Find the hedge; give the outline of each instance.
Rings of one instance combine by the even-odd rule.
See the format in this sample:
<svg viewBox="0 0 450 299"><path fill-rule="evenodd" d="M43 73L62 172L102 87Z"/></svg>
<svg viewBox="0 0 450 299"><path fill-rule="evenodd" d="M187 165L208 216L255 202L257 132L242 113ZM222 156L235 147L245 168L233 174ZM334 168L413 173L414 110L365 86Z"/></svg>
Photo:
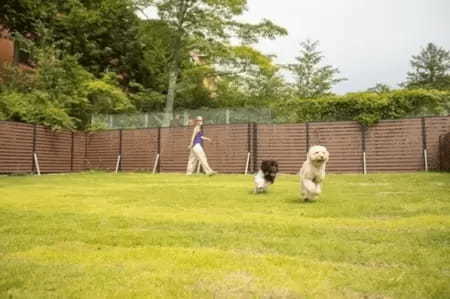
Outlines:
<svg viewBox="0 0 450 299"><path fill-rule="evenodd" d="M323 98L313 99L291 99L275 104L273 107L276 112L278 122L285 122L331 121L354 120L368 127L382 119L395 119L407 117L438 115L448 115L450 112L450 92L431 90L417 89L415 90L398 90L390 92L380 93L371 92L357 93L351 93L341 96L331 96Z"/></svg>

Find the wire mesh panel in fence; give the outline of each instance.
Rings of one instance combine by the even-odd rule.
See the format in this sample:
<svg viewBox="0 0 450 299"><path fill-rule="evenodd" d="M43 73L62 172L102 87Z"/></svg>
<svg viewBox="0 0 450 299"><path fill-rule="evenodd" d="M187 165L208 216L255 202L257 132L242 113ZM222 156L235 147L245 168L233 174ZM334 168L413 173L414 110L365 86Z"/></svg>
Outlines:
<svg viewBox="0 0 450 299"><path fill-rule="evenodd" d="M254 123L270 123L275 122L273 114L270 109L251 108L238 108L234 109L203 109L176 111L172 114L158 113L119 114L103 115L95 115L92 117L91 124L93 128L116 129L139 128L174 127L185 127L192 124L192 120L199 116L203 117L205 125L212 124L231 124Z"/></svg>

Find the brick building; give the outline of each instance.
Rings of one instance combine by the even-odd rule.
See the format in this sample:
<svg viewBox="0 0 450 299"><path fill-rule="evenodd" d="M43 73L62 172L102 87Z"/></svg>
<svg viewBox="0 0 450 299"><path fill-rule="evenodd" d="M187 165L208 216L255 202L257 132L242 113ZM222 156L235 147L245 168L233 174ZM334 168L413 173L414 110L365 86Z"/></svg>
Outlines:
<svg viewBox="0 0 450 299"><path fill-rule="evenodd" d="M11 38L10 34L8 30L0 26L0 66L6 63L13 63L15 60L15 52L14 43Z"/></svg>
<svg viewBox="0 0 450 299"><path fill-rule="evenodd" d="M6 64L15 64L19 65L22 70L32 70L32 66L30 64L29 57L26 52L20 50L16 43L15 43L9 30L1 25L0 26L0 71L2 66Z"/></svg>

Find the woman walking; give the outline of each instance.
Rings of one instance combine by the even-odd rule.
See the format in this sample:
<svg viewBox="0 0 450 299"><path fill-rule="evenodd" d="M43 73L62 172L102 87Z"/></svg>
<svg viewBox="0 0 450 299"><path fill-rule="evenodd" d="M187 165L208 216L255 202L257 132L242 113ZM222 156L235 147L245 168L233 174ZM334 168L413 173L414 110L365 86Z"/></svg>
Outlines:
<svg viewBox="0 0 450 299"><path fill-rule="evenodd" d="M211 142L211 139L204 136L202 127L203 121L202 117L198 116L195 121L195 126L192 137L190 143L188 147L190 151L189 159L187 169L187 175L191 175L194 171L198 161L200 163L203 169L207 175L213 175L217 173L212 170L208 163L206 155L203 149L203 140Z"/></svg>

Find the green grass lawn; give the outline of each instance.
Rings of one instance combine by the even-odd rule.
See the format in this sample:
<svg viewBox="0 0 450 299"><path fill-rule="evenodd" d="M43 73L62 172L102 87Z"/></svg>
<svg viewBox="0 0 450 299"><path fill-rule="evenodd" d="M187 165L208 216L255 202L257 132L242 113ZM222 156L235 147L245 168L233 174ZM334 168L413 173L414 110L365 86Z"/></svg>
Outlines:
<svg viewBox="0 0 450 299"><path fill-rule="evenodd" d="M0 177L0 298L141 298L423 298L450 298L450 175L437 173L353 175L331 175L327 177L321 199L315 203L301 203L298 198L298 177L282 175L267 194L252 195L252 177L237 175L200 176L135 174L83 173L70 175L53 175L37 177Z"/></svg>

